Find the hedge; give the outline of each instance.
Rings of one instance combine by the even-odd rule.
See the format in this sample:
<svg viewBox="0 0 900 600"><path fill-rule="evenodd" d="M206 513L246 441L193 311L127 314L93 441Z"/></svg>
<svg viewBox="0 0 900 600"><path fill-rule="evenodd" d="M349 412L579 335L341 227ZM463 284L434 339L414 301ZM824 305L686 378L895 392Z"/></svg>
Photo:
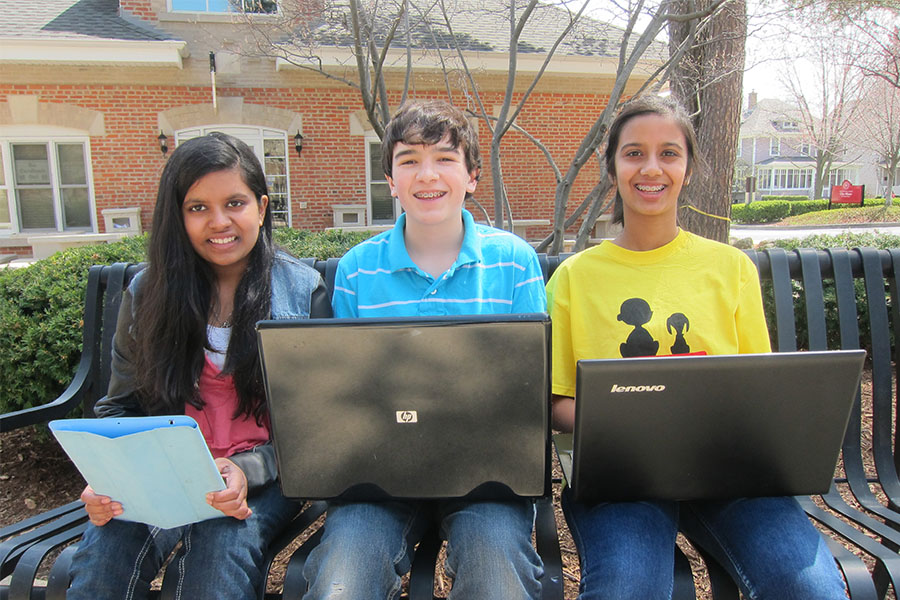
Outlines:
<svg viewBox="0 0 900 600"><path fill-rule="evenodd" d="M877 233L857 233L848 232L835 235L813 235L798 239L772 241L770 245L788 250L799 248L814 248L819 249L869 247L883 249L900 248L900 236L891 234ZM833 280L823 280L823 287L826 315L826 332L828 348L837 348L841 347L837 310L837 303ZM799 349L804 350L809 349L806 316L805 297L802 293L802 284L793 280L794 311ZM868 332L869 324L868 305L865 301L864 281L858 279L854 281L857 305L861 347L871 352L871 340ZM767 321L770 325L770 338L774 348L777 340L775 309L771 283L763 283L763 298ZM886 286L885 292L889 307L891 303L890 291ZM896 342L892 335L891 344L894 349Z"/></svg>
<svg viewBox="0 0 900 600"><path fill-rule="evenodd" d="M809 195L762 195L760 201L769 201L780 200L792 202L802 201L809 200Z"/></svg>
<svg viewBox="0 0 900 600"><path fill-rule="evenodd" d="M120 262L140 262L145 260L146 234L111 243L68 249L24 268L0 270L0 412L12 411L46 403L59 395L71 381L81 352L81 333L85 283L90 265ZM275 241L295 256L325 258L343 255L347 250L372 234L335 231L315 233L291 229L275 230Z"/></svg>
<svg viewBox="0 0 900 600"><path fill-rule="evenodd" d="M764 196L762 201L755 201L749 204L733 204L731 208L731 218L734 223L754 224L776 222L788 217L829 209L829 199L810 200L805 197L784 196L780 197ZM865 198L864 207L884 205L885 200L878 198ZM854 208L858 205L848 205L840 204L832 208ZM776 200L766 200L766 198L780 198Z"/></svg>
<svg viewBox="0 0 900 600"><path fill-rule="evenodd" d="M738 204L732 205L731 217L733 222L740 223L767 223L780 221L790 215L791 205L790 201L780 200L775 201L759 201L748 204Z"/></svg>

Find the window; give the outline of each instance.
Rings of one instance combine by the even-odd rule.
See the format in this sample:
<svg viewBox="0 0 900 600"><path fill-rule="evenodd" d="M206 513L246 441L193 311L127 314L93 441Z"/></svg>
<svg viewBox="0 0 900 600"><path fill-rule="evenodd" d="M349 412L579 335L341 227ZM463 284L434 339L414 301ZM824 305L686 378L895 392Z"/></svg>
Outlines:
<svg viewBox="0 0 900 600"><path fill-rule="evenodd" d="M800 154L806 156L812 156L812 147L810 143L805 142L801 142L800 147Z"/></svg>
<svg viewBox="0 0 900 600"><path fill-rule="evenodd" d="M773 188L785 190L807 190L812 186L813 172L811 169L774 169Z"/></svg>
<svg viewBox="0 0 900 600"><path fill-rule="evenodd" d="M286 148L286 141L284 137L276 137L273 135L263 138L264 159L263 165L269 191L269 201L274 227L289 227L291 223L289 205L288 174ZM275 134L275 132L263 132Z"/></svg>
<svg viewBox="0 0 900 600"><path fill-rule="evenodd" d="M269 192L270 209L275 227L291 227L291 221L289 177L287 163L287 136L285 131L275 130L249 126L230 126L222 125L176 131L176 144L216 131L231 135L247 143L253 150L263 167Z"/></svg>
<svg viewBox="0 0 900 600"><path fill-rule="evenodd" d="M399 214L398 204L391 195L388 182L385 177L382 165L382 148L381 141L377 139L369 139L367 143L367 168L368 210L371 220L371 224L390 224L395 222Z"/></svg>
<svg viewBox="0 0 900 600"><path fill-rule="evenodd" d="M758 176L758 189L765 190L788 190L807 191L812 187L814 178L814 170L807 168L803 169L781 168L777 169L770 168L766 169L760 169Z"/></svg>
<svg viewBox="0 0 900 600"><path fill-rule="evenodd" d="M771 138L770 143L769 156L779 156L781 152L781 138Z"/></svg>
<svg viewBox="0 0 900 600"><path fill-rule="evenodd" d="M736 158L741 158L742 156L743 140L739 138L736 153Z"/></svg>
<svg viewBox="0 0 900 600"><path fill-rule="evenodd" d="M0 199L0 226L21 231L93 231L93 209L87 157L87 143L82 141L28 141L8 141L2 148L4 165L9 164L8 171L0 173L0 189L3 195Z"/></svg>
<svg viewBox="0 0 900 600"><path fill-rule="evenodd" d="M171 11L192 12L223 13L236 13L240 12L258 14L274 14L278 12L277 0L170 0Z"/></svg>
<svg viewBox="0 0 900 600"><path fill-rule="evenodd" d="M830 171L828 179L829 183L828 184L829 188L825 191L830 194L830 186L840 186L844 180L848 180L852 182L858 177L855 169L834 169Z"/></svg>
<svg viewBox="0 0 900 600"><path fill-rule="evenodd" d="M5 166L9 163L4 154L4 146L0 143L0 231L11 229L12 225L10 216L11 214L9 189L7 183L7 176Z"/></svg>

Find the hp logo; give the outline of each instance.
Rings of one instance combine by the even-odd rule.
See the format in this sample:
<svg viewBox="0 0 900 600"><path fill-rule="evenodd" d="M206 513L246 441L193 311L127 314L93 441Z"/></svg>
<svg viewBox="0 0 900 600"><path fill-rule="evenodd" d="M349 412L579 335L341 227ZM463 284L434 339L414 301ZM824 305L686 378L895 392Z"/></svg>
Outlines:
<svg viewBox="0 0 900 600"><path fill-rule="evenodd" d="M402 424L413 423L417 423L417 411L413 410L404 410L400 411L396 411L396 421Z"/></svg>

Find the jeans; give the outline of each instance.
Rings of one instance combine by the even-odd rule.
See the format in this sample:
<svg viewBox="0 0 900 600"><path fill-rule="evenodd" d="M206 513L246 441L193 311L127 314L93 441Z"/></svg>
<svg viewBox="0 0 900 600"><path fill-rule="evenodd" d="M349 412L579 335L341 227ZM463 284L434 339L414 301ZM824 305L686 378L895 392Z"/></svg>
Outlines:
<svg viewBox="0 0 900 600"><path fill-rule="evenodd" d="M311 553L303 572L311 586L303 600L390 600L399 597L402 577L410 568L415 545L432 519L438 519L441 535L448 541L445 571L454 580L449 599L509 600L540 598L543 565L532 545L531 538L535 515L533 501L518 500L510 502L471 502L451 501L429 502L339 503L329 504L323 537L320 543Z"/></svg>
<svg viewBox="0 0 900 600"><path fill-rule="evenodd" d="M574 502L566 488L563 493L563 509L581 559L580 600L670 599L673 591L674 549L678 529L718 560L738 583L745 598L756 600L825 600L846 598L843 581L825 541L793 497L750 498L722 501L602 503L590 506Z"/></svg>
<svg viewBox="0 0 900 600"><path fill-rule="evenodd" d="M263 561L268 544L299 510L300 505L283 497L277 484L273 483L247 499L253 514L243 521L228 517L216 518L177 528L163 529L133 522L115 519L100 527L89 525L74 556L70 571L72 583L66 597L70 600L126 599L147 598L150 584L166 559L180 540L184 543L167 567L167 577L178 576L177 597L191 600L233 598L237 600L247 600L261 596L265 582Z"/></svg>

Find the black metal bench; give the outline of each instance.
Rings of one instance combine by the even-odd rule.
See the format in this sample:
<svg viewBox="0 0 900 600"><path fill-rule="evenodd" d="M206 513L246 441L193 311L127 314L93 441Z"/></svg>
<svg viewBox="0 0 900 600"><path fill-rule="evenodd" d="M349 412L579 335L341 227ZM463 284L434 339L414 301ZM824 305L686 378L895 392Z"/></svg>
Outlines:
<svg viewBox="0 0 900 600"><path fill-rule="evenodd" d="M750 255L757 263L764 283L770 283L774 305L775 347L780 351L807 349L867 348L872 369L871 430L863 426L861 399L858 393L842 449L844 476L836 478L830 491L818 498L799 498L809 515L847 545L831 540L830 546L842 570L853 598L883 598L889 586L897 593L900 576L900 511L900 482L897 475L898 453L892 433L896 407L896 393L892 383L892 370L897 368L897 342L900 338L900 304L896 278L900 270L900 249L884 250L861 248L852 250L834 250L820 251L801 249L791 252L775 249ZM872 574L847 547L875 563ZM837 330L829 333L826 315L837 323ZM867 471L863 462L866 455L872 457L873 467ZM884 493L883 503L873 490Z"/></svg>
<svg viewBox="0 0 900 600"><path fill-rule="evenodd" d="M900 453L891 431L900 414L895 414L897 393L892 380L892 369L898 369L897 343L900 339L900 302L897 280L900 269L900 249L876 250L872 248L786 251L776 248L746 252L758 267L764 294L773 310L767 317L775 351L867 348L872 369L872 406L866 410L872 429L863 428L861 398L858 394L842 449L844 475L836 478L830 492L822 496L798 498L806 511L829 534L828 543L843 574L853 600L883 599L890 587L897 593L900 576L900 486L897 473L900 466ZM714 597L718 600L739 599L737 586L716 562L704 555ZM675 598L695 598L695 591L685 558L676 552ZM541 257L546 277L564 257ZM875 466L866 471L863 458L870 455Z"/></svg>
<svg viewBox="0 0 900 600"><path fill-rule="evenodd" d="M770 298L775 310L769 321L778 351L867 347L872 368L873 402L870 410L871 431L864 428L859 395L843 447L844 476L836 478L831 492L820 497L800 499L807 513L830 534L829 544L854 600L880 599L900 578L900 482L897 475L899 453L892 435L896 394L892 380L900 321L897 274L900 269L900 250L844 249L826 251L769 249L761 252L747 251L759 268L765 295ZM0 416L0 432L61 417L80 403L88 416L94 404L105 392L109 374L108 358L113 329L118 308L118 295L136 271L137 266L117 265L91 268L86 299L83 355L73 382L58 400L43 406ZM53 563L46 587L33 587L36 567L52 549L79 538L86 521L80 502L75 502L0 530L0 579L13 574L11 583L0 586L0 598L64 598L71 545ZM552 504L544 498L538 503L537 542L545 563L544 598L562 598L562 568ZM409 599L433 598L434 561L442 543L434 530L420 544L410 577ZM299 598L307 585L302 575L303 563L320 535L318 530L290 556L285 574L283 598ZM323 513L324 503L312 503L273 545L271 558ZM714 597L718 600L738 599L738 589L721 567L705 556ZM676 600L696 597L689 563L681 552L676 552ZM311 261L306 261L323 273L331 289L337 260ZM540 256L545 279L564 257ZM863 457L868 452L875 466L866 471ZM164 581L159 597L168 597L170 582ZM837 329L829 329L828 322L837 322Z"/></svg>
<svg viewBox="0 0 900 600"><path fill-rule="evenodd" d="M111 266L94 266L89 270L85 302L82 355L72 382L57 399L45 405L0 415L0 432L64 417L81 404L84 416L93 416L93 406L106 392L110 375L111 346L122 292L142 266L119 263ZM8 584L0 584L0 600L33 598L64 599L69 580L68 572L75 546L68 544L79 539L88 524L82 502L76 501L0 529L0 580L12 575ZM536 543L545 564L543 599L561 600L563 596L562 565L553 506L549 497L537 500ZM442 542L435 527L427 532L417 550L409 582L408 600L431 600L433 596L435 568ZM292 554L286 567L282 594L267 594L260 589L260 598L300 598L307 587L302 572L306 558L323 533L318 529ZM277 555L311 527L325 511L325 502L310 502L272 544L267 555L267 563L270 568ZM333 289L337 260L302 259L325 277L329 290ZM37 583L38 570L50 554L67 544L49 569L45 586ZM163 577L161 589L152 596L160 598L174 598L175 577Z"/></svg>

